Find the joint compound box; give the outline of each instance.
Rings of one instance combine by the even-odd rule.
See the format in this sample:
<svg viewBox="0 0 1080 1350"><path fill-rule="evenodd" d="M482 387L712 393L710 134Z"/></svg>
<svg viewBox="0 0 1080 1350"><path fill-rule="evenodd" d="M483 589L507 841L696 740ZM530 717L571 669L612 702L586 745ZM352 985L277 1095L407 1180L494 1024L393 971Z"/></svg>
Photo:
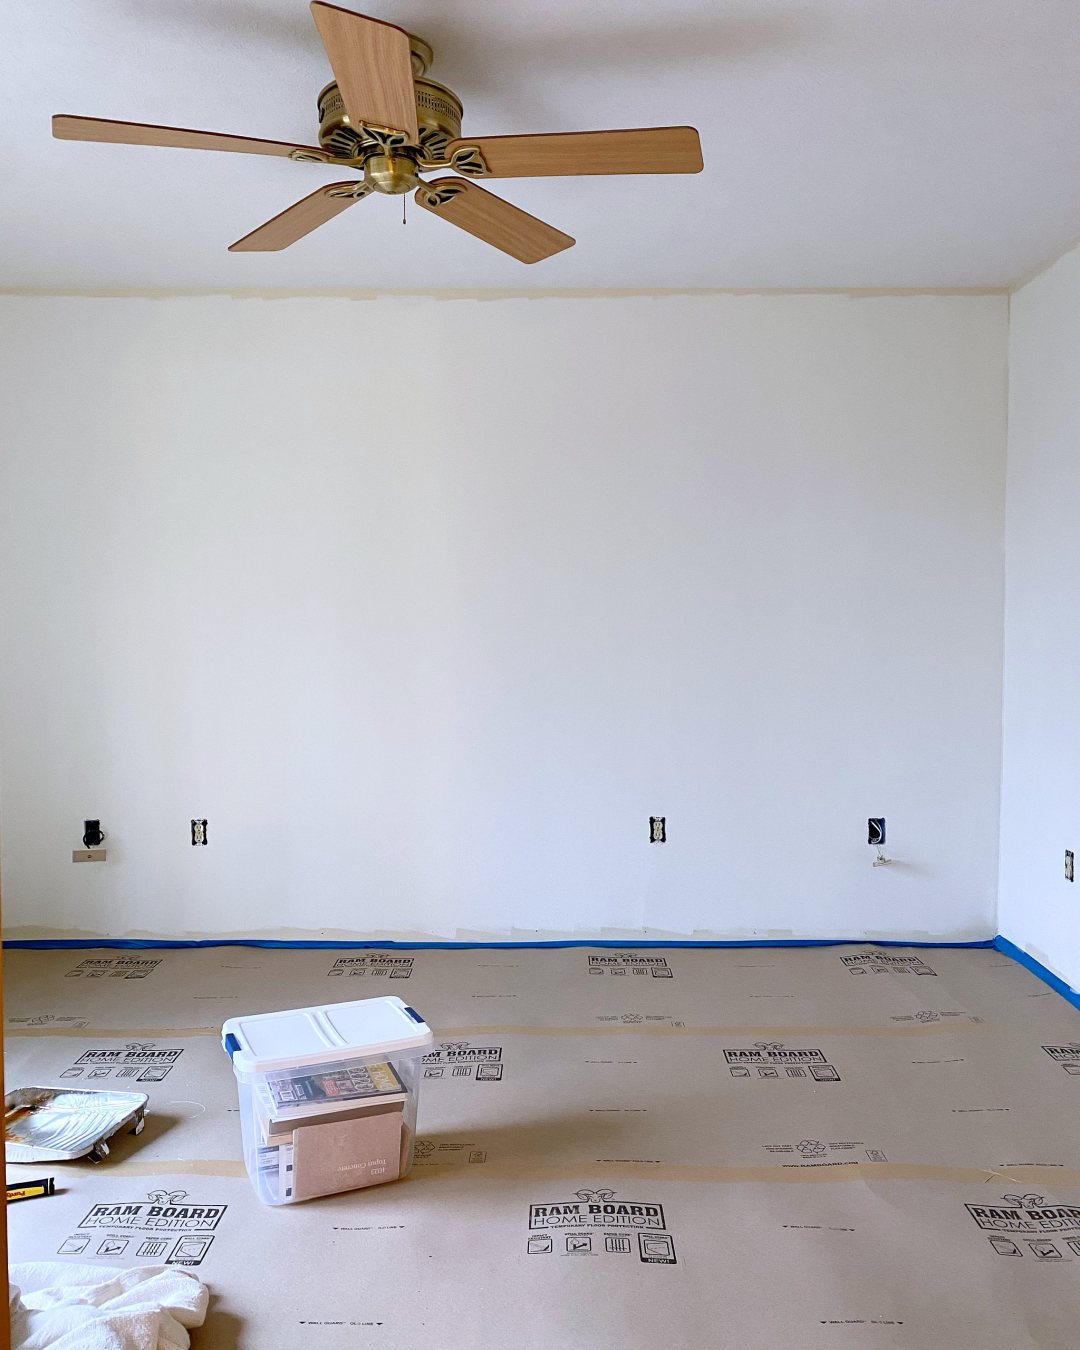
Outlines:
<svg viewBox="0 0 1080 1350"><path fill-rule="evenodd" d="M396 1180L411 1169L421 1059L431 1048L433 1035L421 1016L399 998L392 996L228 1019L222 1027L222 1039L237 1079L245 1161L255 1191L266 1204L279 1205Z"/></svg>

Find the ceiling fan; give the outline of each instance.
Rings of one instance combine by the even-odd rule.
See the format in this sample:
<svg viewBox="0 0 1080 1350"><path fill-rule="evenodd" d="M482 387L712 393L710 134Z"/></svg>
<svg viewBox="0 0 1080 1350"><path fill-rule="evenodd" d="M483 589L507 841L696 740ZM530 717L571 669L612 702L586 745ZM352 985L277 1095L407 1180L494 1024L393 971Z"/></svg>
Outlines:
<svg viewBox="0 0 1080 1350"><path fill-rule="evenodd" d="M414 190L416 204L525 263L537 262L573 245L574 239L479 186L479 178L623 174L697 173L703 166L698 132L687 126L625 130L462 138L462 103L454 92L426 76L434 54L426 42L394 25L315 0L310 7L335 78L318 96L319 144L315 146L147 124L62 115L52 118L53 135L60 139L273 155L360 171L364 177L320 187L230 246L233 252L282 250L372 193L399 194ZM421 174L448 169L454 174L425 181Z"/></svg>

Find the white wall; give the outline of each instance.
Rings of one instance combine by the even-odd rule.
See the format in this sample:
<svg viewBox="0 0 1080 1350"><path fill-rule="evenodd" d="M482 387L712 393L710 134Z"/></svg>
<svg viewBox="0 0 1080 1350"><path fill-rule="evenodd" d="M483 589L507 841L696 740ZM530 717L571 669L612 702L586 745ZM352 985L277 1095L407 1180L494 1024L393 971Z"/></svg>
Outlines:
<svg viewBox="0 0 1080 1350"><path fill-rule="evenodd" d="M1080 254L1075 250L1013 297L1011 317L1004 754L1000 931L1075 986L1080 988L1080 884L1064 880L1064 851L1070 849L1080 857L1080 524Z"/></svg>
<svg viewBox="0 0 1080 1350"><path fill-rule="evenodd" d="M1000 297L848 297L803 295L458 300L5 298L2 304L4 636L3 826L7 923L104 932L561 930L650 929L738 934L983 936L994 931L999 799L1006 302ZM110 835L106 865L71 863L84 816L99 816ZM894 867L872 870L867 815L887 815ZM670 843L647 844L648 815L667 815ZM189 846L190 817L209 818L209 848Z"/></svg>

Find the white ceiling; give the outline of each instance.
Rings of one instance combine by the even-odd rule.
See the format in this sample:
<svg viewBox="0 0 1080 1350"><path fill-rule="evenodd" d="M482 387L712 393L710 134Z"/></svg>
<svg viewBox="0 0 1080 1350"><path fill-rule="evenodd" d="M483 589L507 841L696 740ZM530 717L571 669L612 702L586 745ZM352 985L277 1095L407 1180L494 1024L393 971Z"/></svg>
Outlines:
<svg viewBox="0 0 1080 1350"><path fill-rule="evenodd" d="M0 156L0 288L418 289L1002 286L1063 249L1080 231L1080 15L1075 0L596 0L382 0L376 13L426 37L436 49L433 74L465 101L465 133L488 134L690 123L701 129L706 168L698 177L512 180L492 188L577 238L576 248L527 268L412 206L403 230L398 199L370 198L281 254L229 255L226 245L341 171L261 157L55 142L49 136L49 115L58 112L162 123L278 139L316 138L315 94L331 76L305 0L66 0L60 5L8 7L0 97L5 139Z"/></svg>

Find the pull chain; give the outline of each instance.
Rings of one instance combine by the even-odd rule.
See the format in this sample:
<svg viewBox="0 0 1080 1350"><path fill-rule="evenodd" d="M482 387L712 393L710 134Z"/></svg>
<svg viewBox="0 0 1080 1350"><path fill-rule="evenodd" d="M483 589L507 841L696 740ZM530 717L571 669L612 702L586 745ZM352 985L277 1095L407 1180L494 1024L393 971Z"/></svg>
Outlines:
<svg viewBox="0 0 1080 1350"><path fill-rule="evenodd" d="M407 223L406 218L406 195L403 194L402 199L402 223L404 227Z"/></svg>

